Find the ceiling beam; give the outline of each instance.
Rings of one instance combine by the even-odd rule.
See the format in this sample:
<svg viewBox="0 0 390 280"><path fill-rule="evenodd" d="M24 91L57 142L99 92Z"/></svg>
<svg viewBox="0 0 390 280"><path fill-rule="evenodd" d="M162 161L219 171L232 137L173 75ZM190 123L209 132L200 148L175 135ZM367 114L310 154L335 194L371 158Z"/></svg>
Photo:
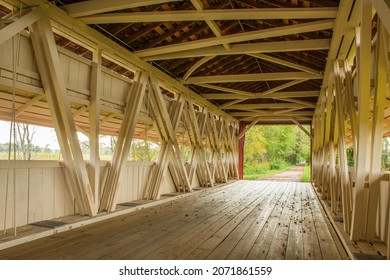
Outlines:
<svg viewBox="0 0 390 280"><path fill-rule="evenodd" d="M249 112L245 111L241 112L231 112L230 114L235 117L247 117L263 115L265 112L260 110L256 110L256 111ZM289 116L299 117L303 117L307 116L312 117L314 113L314 111L293 111L295 112L290 112L287 114L285 114ZM272 112L268 111L267 110L267 114L269 114Z"/></svg>
<svg viewBox="0 0 390 280"><path fill-rule="evenodd" d="M278 109L295 108L303 108L301 109L308 108L315 108L315 105L310 106L293 103L261 103L259 104L241 104L233 105L228 109L231 110L233 109L238 110L259 109L275 109L280 108Z"/></svg>
<svg viewBox="0 0 390 280"><path fill-rule="evenodd" d="M302 125L296 118L292 117L291 118L291 119L305 134L311 138L312 138L312 136L310 132L303 126Z"/></svg>
<svg viewBox="0 0 390 280"><path fill-rule="evenodd" d="M318 97L320 93L320 91L286 91L284 92L279 92L267 95L268 96L258 96L255 98L287 98L308 97ZM202 97L206 99L218 100L239 99L247 99L249 98L244 96L232 93L231 94L221 93L213 93L211 94L201 94Z"/></svg>
<svg viewBox="0 0 390 280"><path fill-rule="evenodd" d="M206 23L217 38L222 36L222 32L219 27L215 21L210 19L206 19L205 21ZM202 12L204 8L201 0L190 0L194 7L196 8L197 12ZM224 43L223 45L225 49L230 49L230 45L228 43Z"/></svg>
<svg viewBox="0 0 390 280"><path fill-rule="evenodd" d="M232 44L230 49L228 50L221 46L215 46L196 49L192 49L184 51L178 51L173 53L154 55L142 55L143 60L148 61L161 60L176 59L196 57L210 56L225 55L248 54L263 53L286 52L320 50L326 50L330 48L331 39L314 39L310 40L297 40L273 42L238 44Z"/></svg>
<svg viewBox="0 0 390 280"><path fill-rule="evenodd" d="M281 65L289 67L295 69L310 73L316 74L320 74L320 71L295 63L281 59L271 56L264 54L251 54L251 56L267 61Z"/></svg>
<svg viewBox="0 0 390 280"><path fill-rule="evenodd" d="M294 85L296 85L303 82L307 81L307 79L297 79L293 78L293 80L285 83L276 87L270 89L264 92L258 94L260 95L264 97L264 96L268 96L273 93L280 91L280 90L288 88ZM299 73L298 71L297 73ZM291 75L292 77L292 74Z"/></svg>
<svg viewBox="0 0 390 280"><path fill-rule="evenodd" d="M27 110L27 109L40 101L43 97L43 95L35 95L33 98L18 108L15 113L15 117L17 117Z"/></svg>
<svg viewBox="0 0 390 280"><path fill-rule="evenodd" d="M220 91L225 92L231 93L239 95L246 97L251 97L255 94L254 93L246 91L239 90L235 89L227 88L219 86L212 85L208 84L198 83L193 83L196 85L203 87Z"/></svg>
<svg viewBox="0 0 390 280"><path fill-rule="evenodd" d="M303 105L308 107L309 108L315 108L316 104L316 103L309 102L300 100L299 99L285 98L278 98L278 100L285 101L289 102Z"/></svg>
<svg viewBox="0 0 390 280"><path fill-rule="evenodd" d="M258 118L254 120L251 124L246 127L244 131L243 131L238 135L238 139L241 139L253 126L257 124L257 123L260 119Z"/></svg>
<svg viewBox="0 0 390 280"><path fill-rule="evenodd" d="M271 28L248 32L221 36L222 37L204 39L171 45L142 50L133 53L142 58L149 56L171 53L180 51L197 49L207 47L214 46L222 44L231 43L254 40L270 38L301 33L332 29L334 26L334 19L327 19L325 20L313 21L305 23L290 25L279 27Z"/></svg>
<svg viewBox="0 0 390 280"><path fill-rule="evenodd" d="M230 20L248 20L285 19L323 19L336 18L337 12L337 7L313 8L275 8L253 9L235 9L203 10L196 7L197 11L192 10L178 11L166 11L142 12L120 13L115 13L92 15L80 18L80 20L87 24L102 24L125 23L163 22L186 21L208 21L221 20L225 21ZM191 2L197 1L201 3L199 0L192 0Z"/></svg>
<svg viewBox="0 0 390 280"><path fill-rule="evenodd" d="M184 74L183 79L186 80L187 80L189 76L201 66L210 60L216 57L214 56L206 56L208 57L204 57L198 61Z"/></svg>
<svg viewBox="0 0 390 280"><path fill-rule="evenodd" d="M88 1L80 2L63 6L62 8L72 17L79 17L108 12L138 7L165 3L168 2L177 2L183 0L130 0L132 1L127 0L95 1Z"/></svg>
<svg viewBox="0 0 390 280"><path fill-rule="evenodd" d="M92 50L97 49L101 49L104 55L127 69L133 69L139 71L152 71L158 77L162 87L169 87L174 93L182 92L197 105L206 107L215 114L222 116L226 119L233 122L238 122L228 114L203 98L162 71L141 59L128 50L109 39L94 29L83 23L79 20L71 17L63 10L49 3L45 0L21 0L29 6L40 6L43 11L50 17L52 26L55 32ZM100 1L111 4L116 1Z"/></svg>
<svg viewBox="0 0 390 280"><path fill-rule="evenodd" d="M278 125L282 123L292 123L291 119L287 116L288 117L282 116L262 116L258 122L258 123L263 124L276 124ZM303 123L308 124L312 123L311 122L311 118L303 117L298 119ZM243 118L239 120L241 121L251 121L258 116L254 116L253 117Z"/></svg>
<svg viewBox="0 0 390 280"><path fill-rule="evenodd" d="M233 100L240 99L244 100L248 98L249 97L245 97L245 96L232 93L231 94L221 93L213 93L211 94L201 94L202 97L206 99L213 100L227 100L231 99Z"/></svg>
<svg viewBox="0 0 390 280"><path fill-rule="evenodd" d="M270 89L264 92L257 94L255 94L252 98L252 99L256 99L258 95L264 97L265 97L273 93L278 92L278 91L292 86L303 82L307 80L293 80L276 87ZM231 105L237 104L245 100L236 100L224 104L219 108L224 109L231 107Z"/></svg>
<svg viewBox="0 0 390 280"><path fill-rule="evenodd" d="M31 25L38 20L45 14L43 12L39 7L34 9L28 13L17 19L12 19L15 21L1 29L0 30L0 45L2 44L23 30L27 27Z"/></svg>
<svg viewBox="0 0 390 280"><path fill-rule="evenodd" d="M321 79L322 75L317 74L317 75L309 73L303 72L278 72L276 73L268 73L246 74L229 75L211 76L207 76L191 77L184 81L183 79L181 82L182 84L213 83L224 83L247 82L270 81L300 80L307 79Z"/></svg>

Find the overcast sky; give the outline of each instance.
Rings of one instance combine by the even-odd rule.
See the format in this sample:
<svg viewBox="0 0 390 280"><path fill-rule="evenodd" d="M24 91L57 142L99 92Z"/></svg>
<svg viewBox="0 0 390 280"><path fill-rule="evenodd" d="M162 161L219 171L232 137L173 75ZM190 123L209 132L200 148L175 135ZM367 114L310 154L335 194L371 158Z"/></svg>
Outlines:
<svg viewBox="0 0 390 280"><path fill-rule="evenodd" d="M54 129L55 128L39 127L38 127L33 139L33 144L42 147L46 147L44 146L49 145L49 148L55 150L55 149L59 149L59 147ZM10 122L0 121L0 143L7 143L9 142L10 128ZM79 138L79 140L84 141L88 140L85 136L79 133L78 132Z"/></svg>

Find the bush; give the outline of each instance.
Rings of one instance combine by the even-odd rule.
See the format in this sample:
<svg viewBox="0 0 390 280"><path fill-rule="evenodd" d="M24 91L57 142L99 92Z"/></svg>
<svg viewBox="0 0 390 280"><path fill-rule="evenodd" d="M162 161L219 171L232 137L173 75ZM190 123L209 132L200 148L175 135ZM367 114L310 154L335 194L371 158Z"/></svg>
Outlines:
<svg viewBox="0 0 390 280"><path fill-rule="evenodd" d="M279 160L275 160L277 161L272 161L269 165L271 170L278 170L283 168L288 165L287 164L286 162Z"/></svg>
<svg viewBox="0 0 390 280"><path fill-rule="evenodd" d="M304 173L301 178L300 180L303 182L311 182L310 171L310 165L306 165L304 169Z"/></svg>
<svg viewBox="0 0 390 280"><path fill-rule="evenodd" d="M270 168L270 166L268 162L263 162L265 163L257 163L251 164L245 163L244 166L245 174L249 175L250 174L265 174Z"/></svg>

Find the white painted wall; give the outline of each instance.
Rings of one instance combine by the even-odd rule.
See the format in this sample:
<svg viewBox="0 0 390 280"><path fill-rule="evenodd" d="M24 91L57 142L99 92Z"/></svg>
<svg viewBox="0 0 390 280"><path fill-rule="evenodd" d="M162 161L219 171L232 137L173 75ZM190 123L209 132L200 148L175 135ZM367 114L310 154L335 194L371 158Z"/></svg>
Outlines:
<svg viewBox="0 0 390 280"><path fill-rule="evenodd" d="M6 211L6 227L11 228L14 224L14 210L16 210L16 225L19 226L43 220L74 214L74 202L67 189L61 167L59 161L18 161L14 164L12 161L8 170L8 161L0 161L0 226L4 229L5 215ZM14 193L16 193L16 208L14 208ZM8 195L6 200L7 186L8 180ZM16 179L14 183L14 176Z"/></svg>
<svg viewBox="0 0 390 280"><path fill-rule="evenodd" d="M6 228L12 228L14 224L14 208L16 211L16 225L20 226L39 221L70 215L77 213L75 207L74 198L70 196L65 182L60 161L20 161L8 163L5 159L0 162L0 228L4 228L4 224L6 220ZM120 188L117 203L121 203L141 199L146 185L153 162L127 162L120 179ZM172 180L168 172L164 177L160 190L160 194L171 193L176 191ZM16 210L14 207L14 185L16 194ZM8 182L8 194L6 197L7 189L7 180ZM16 180L14 184L14 173ZM103 161L102 166L106 166Z"/></svg>

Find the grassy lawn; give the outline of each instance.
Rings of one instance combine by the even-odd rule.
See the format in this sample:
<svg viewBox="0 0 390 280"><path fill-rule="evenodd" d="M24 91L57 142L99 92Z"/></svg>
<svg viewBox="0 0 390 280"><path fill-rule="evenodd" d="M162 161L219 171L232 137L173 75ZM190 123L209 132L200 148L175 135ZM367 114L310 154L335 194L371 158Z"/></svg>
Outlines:
<svg viewBox="0 0 390 280"><path fill-rule="evenodd" d="M302 177L301 176L301 181L304 182L309 182L311 181L310 178L311 180L310 175L310 165L306 165L304 169L304 173Z"/></svg>
<svg viewBox="0 0 390 280"><path fill-rule="evenodd" d="M280 169L268 170L266 170L260 174L244 174L244 179L247 180L253 180L260 179L267 175L272 174L276 174L284 171L292 167L294 165L287 165Z"/></svg>

